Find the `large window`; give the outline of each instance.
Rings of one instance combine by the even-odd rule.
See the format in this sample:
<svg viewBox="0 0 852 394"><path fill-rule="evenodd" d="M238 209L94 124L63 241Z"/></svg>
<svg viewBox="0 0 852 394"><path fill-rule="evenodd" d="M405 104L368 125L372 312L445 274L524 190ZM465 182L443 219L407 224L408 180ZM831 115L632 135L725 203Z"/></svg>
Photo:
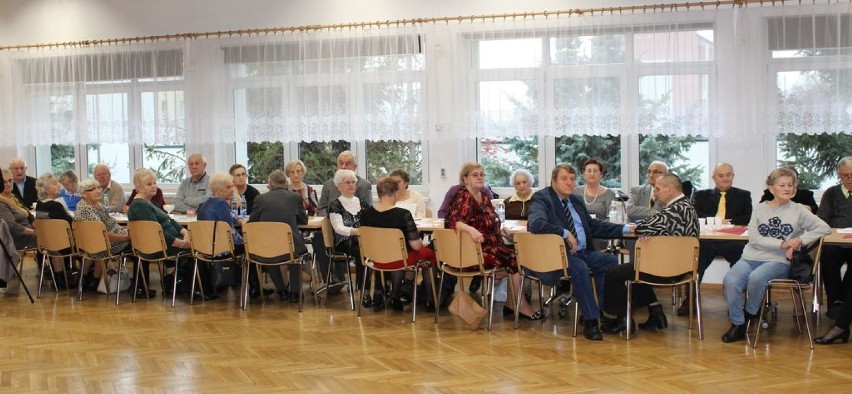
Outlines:
<svg viewBox="0 0 852 394"><path fill-rule="evenodd" d="M479 163L483 166L486 173L486 181L489 186L496 187L512 187L510 179L512 172L518 169L526 169L536 176L539 172L539 142L537 137L523 138L513 137L515 138L489 139L479 139L478 144ZM542 183L537 178L534 187L538 187Z"/></svg>
<svg viewBox="0 0 852 394"><path fill-rule="evenodd" d="M800 188L815 190L828 188L838 182L837 173L837 164L841 158L852 155L852 134L824 134L808 135L784 134L778 137L777 150L778 165L793 165L799 173L800 179Z"/></svg>
<svg viewBox="0 0 852 394"><path fill-rule="evenodd" d="M422 168L422 157L421 144L417 142L383 141L367 141L366 146L367 168L367 180L373 184L380 178L388 175L393 171L399 169L404 170L410 175L411 185L419 185L423 184Z"/></svg>
<svg viewBox="0 0 852 394"><path fill-rule="evenodd" d="M639 158L640 184L646 183L647 179L646 171L651 162L660 161L667 164L670 172L680 177L682 181L690 181L695 190L707 188L709 181L709 144L707 140L693 137L679 137L659 135L655 136L640 136L639 143Z"/></svg>
<svg viewBox="0 0 852 394"><path fill-rule="evenodd" d="M350 143L347 141L336 141L328 143L320 142L308 142L299 144L299 158L306 165L307 173L304 177L304 181L309 184L315 184L320 185L333 177L337 167L336 161L339 153L346 150L350 150Z"/></svg>

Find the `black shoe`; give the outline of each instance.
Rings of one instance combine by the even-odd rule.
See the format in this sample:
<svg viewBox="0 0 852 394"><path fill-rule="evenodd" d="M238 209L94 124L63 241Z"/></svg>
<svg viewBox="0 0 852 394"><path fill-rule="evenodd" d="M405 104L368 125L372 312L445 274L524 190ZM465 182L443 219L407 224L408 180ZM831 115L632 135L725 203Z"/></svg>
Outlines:
<svg viewBox="0 0 852 394"><path fill-rule="evenodd" d="M363 298L362 303L363 308L372 308L374 305L374 303L372 299L369 295L365 295Z"/></svg>
<svg viewBox="0 0 852 394"><path fill-rule="evenodd" d="M618 316L617 318L601 325L601 331L608 334L618 334L623 331L626 331L627 325L626 316ZM632 332L635 332L635 321L631 321L632 327Z"/></svg>
<svg viewBox="0 0 852 394"><path fill-rule="evenodd" d="M677 316L688 316L689 314L689 298L685 298L680 306L677 310ZM695 311L696 307L695 303L693 303L693 311Z"/></svg>
<svg viewBox="0 0 852 394"><path fill-rule="evenodd" d="M829 305L826 312L826 316L835 321L840 311L843 307L843 302L841 301L835 301L830 305Z"/></svg>
<svg viewBox="0 0 852 394"><path fill-rule="evenodd" d="M83 281L82 287L84 291L96 291L100 281L100 278L95 278L91 276L87 276L82 279Z"/></svg>
<svg viewBox="0 0 852 394"><path fill-rule="evenodd" d="M298 303L299 301L299 294L294 292L293 293L289 293L288 297L288 301L291 303Z"/></svg>
<svg viewBox="0 0 852 394"><path fill-rule="evenodd" d="M645 330L658 329L663 329L667 328L667 319L663 311L662 305L657 304L659 305L649 306L649 315L647 321L638 325L641 329Z"/></svg>
<svg viewBox="0 0 852 394"><path fill-rule="evenodd" d="M730 329L722 337L722 341L726 343L735 342L744 339L746 335L746 329L747 323L743 323L738 325L732 324Z"/></svg>
<svg viewBox="0 0 852 394"><path fill-rule="evenodd" d="M514 314L514 310L505 305L504 306L502 312L504 317L505 316L513 316Z"/></svg>
<svg viewBox="0 0 852 394"><path fill-rule="evenodd" d="M381 310L385 308L384 296L381 294L376 294L376 298L373 301L373 309L377 311Z"/></svg>
<svg viewBox="0 0 852 394"><path fill-rule="evenodd" d="M533 315L529 316L519 312L519 316L520 320L533 321L543 320L545 317L545 315L543 311L539 310L540 311L536 311Z"/></svg>
<svg viewBox="0 0 852 394"><path fill-rule="evenodd" d="M435 305L433 301L431 300L427 300L425 303L425 308L427 312L435 312Z"/></svg>
<svg viewBox="0 0 852 394"><path fill-rule="evenodd" d="M850 329L842 329L836 326L832 326L828 332L822 336L814 339L814 343L825 345L829 344L833 344L838 338L843 344L848 343L850 335Z"/></svg>
<svg viewBox="0 0 852 394"><path fill-rule="evenodd" d="M68 285L65 278L64 274L61 272L56 272L55 276L54 281L57 287L60 291L63 290L68 290Z"/></svg>
<svg viewBox="0 0 852 394"><path fill-rule="evenodd" d="M395 297L397 298L391 298L389 301L391 309L395 311L401 311L404 309L404 305L402 301L399 297Z"/></svg>
<svg viewBox="0 0 852 394"><path fill-rule="evenodd" d="M155 298L156 296L156 290L149 290L148 289L147 294L144 289L140 287L135 290L134 292L132 288L127 289L130 296L133 296L135 292L135 294L137 299L140 298Z"/></svg>
<svg viewBox="0 0 852 394"><path fill-rule="evenodd" d="M585 327L583 331L583 334L586 339L594 341L599 341L603 340L603 336L598 324L597 320L591 320L585 322Z"/></svg>
<svg viewBox="0 0 852 394"><path fill-rule="evenodd" d="M473 277L469 286L469 291L470 293L474 293L478 291L480 289L482 281L482 277L480 276L476 276L474 277Z"/></svg>

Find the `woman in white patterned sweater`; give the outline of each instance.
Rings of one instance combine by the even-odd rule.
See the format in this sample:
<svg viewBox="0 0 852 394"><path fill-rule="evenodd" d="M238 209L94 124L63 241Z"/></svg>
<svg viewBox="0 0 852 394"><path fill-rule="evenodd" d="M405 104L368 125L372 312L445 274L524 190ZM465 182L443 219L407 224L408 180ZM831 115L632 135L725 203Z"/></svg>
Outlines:
<svg viewBox="0 0 852 394"><path fill-rule="evenodd" d="M724 278L724 292L728 307L728 316L733 326L722 336L723 342L733 342L744 339L748 320L756 316L759 312L768 280L784 278L789 277L790 263L794 252L830 233L830 227L824 222L802 205L791 201L797 189L798 179L795 173L787 168L780 168L773 171L768 177L766 183L775 199L758 204L755 208L748 226L749 242L744 249L741 260L734 265ZM748 294L743 311L743 295L745 289Z"/></svg>

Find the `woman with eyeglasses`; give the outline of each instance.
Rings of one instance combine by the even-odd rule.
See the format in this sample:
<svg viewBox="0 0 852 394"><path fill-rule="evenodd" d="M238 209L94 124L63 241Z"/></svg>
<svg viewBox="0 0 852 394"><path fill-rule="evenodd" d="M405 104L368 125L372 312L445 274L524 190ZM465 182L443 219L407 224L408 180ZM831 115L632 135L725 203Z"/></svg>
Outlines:
<svg viewBox="0 0 852 394"><path fill-rule="evenodd" d="M491 197L485 186L485 173L483 167L478 163L473 162L464 164L461 169L459 179L461 187L450 202L445 221L446 228L467 232L475 242L481 244L484 263L490 267L506 267L510 277L511 289L516 295L520 285L520 278L516 258L512 249L504 244L502 236L509 236L508 231L501 228L498 216L491 202ZM526 320L539 320L544 318L544 314L540 311L534 311L525 298L521 296L520 316ZM508 312L514 305L507 303L505 308Z"/></svg>
<svg viewBox="0 0 852 394"><path fill-rule="evenodd" d="M111 252L114 254L119 254L129 249L129 236L126 227L120 226L115 219L115 218L109 215L108 208L102 204L103 198L103 193L99 183L95 178L88 178L79 183L79 189L82 195L82 199L77 205L77 210L74 217L74 221L98 221L103 223L107 231L111 244ZM93 291L97 289L102 274L100 265L95 264L92 275L85 275L85 270L84 268L83 286L84 290L89 290ZM144 297L144 293L139 295Z"/></svg>
<svg viewBox="0 0 852 394"><path fill-rule="evenodd" d="M580 196L583 200L589 213L593 215L596 219L608 221L609 211L612 202L615 198L615 193L610 189L601 184L605 171L602 163L596 158L589 158L584 162L582 167L584 184L575 188L574 194ZM602 250L606 249L608 244L608 240L598 239L593 240L595 249Z"/></svg>
<svg viewBox="0 0 852 394"><path fill-rule="evenodd" d="M248 183L248 177L246 168L241 164L235 164L230 167L229 172L233 179L233 184L238 196L241 196L245 202L243 216L247 216L250 215L254 203L254 199L260 194L259 191Z"/></svg>
<svg viewBox="0 0 852 394"><path fill-rule="evenodd" d="M287 163L284 170L289 180L288 189L293 192L299 194L302 198L304 208L309 216L315 216L317 211L318 201L316 191L309 185L304 182L304 177L306 174L306 168L304 164L301 160L293 160Z"/></svg>

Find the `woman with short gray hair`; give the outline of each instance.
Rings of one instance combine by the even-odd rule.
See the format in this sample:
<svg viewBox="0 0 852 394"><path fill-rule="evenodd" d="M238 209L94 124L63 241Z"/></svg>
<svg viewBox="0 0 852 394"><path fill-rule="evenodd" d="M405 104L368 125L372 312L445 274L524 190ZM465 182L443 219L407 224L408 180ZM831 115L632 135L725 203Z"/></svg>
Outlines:
<svg viewBox="0 0 852 394"><path fill-rule="evenodd" d="M354 171L344 169L336 170L333 181L342 195L335 200L329 203L328 216L335 233L335 247L338 251L346 253L354 258L357 266L356 271L357 284L363 283L363 270L357 238L352 236L357 235L357 229L360 225L360 212L370 206L368 202L361 201L355 194L357 186L357 178ZM364 291L369 285L369 281L362 291L363 297L363 306L380 308L385 305L382 298L378 293L375 301Z"/></svg>
<svg viewBox="0 0 852 394"><path fill-rule="evenodd" d="M36 184L37 196L38 200L36 204L35 211L36 218L61 219L71 223L73 219L69 213L64 201L60 196L60 185L56 178L52 173L48 172L43 174L37 179Z"/></svg>

